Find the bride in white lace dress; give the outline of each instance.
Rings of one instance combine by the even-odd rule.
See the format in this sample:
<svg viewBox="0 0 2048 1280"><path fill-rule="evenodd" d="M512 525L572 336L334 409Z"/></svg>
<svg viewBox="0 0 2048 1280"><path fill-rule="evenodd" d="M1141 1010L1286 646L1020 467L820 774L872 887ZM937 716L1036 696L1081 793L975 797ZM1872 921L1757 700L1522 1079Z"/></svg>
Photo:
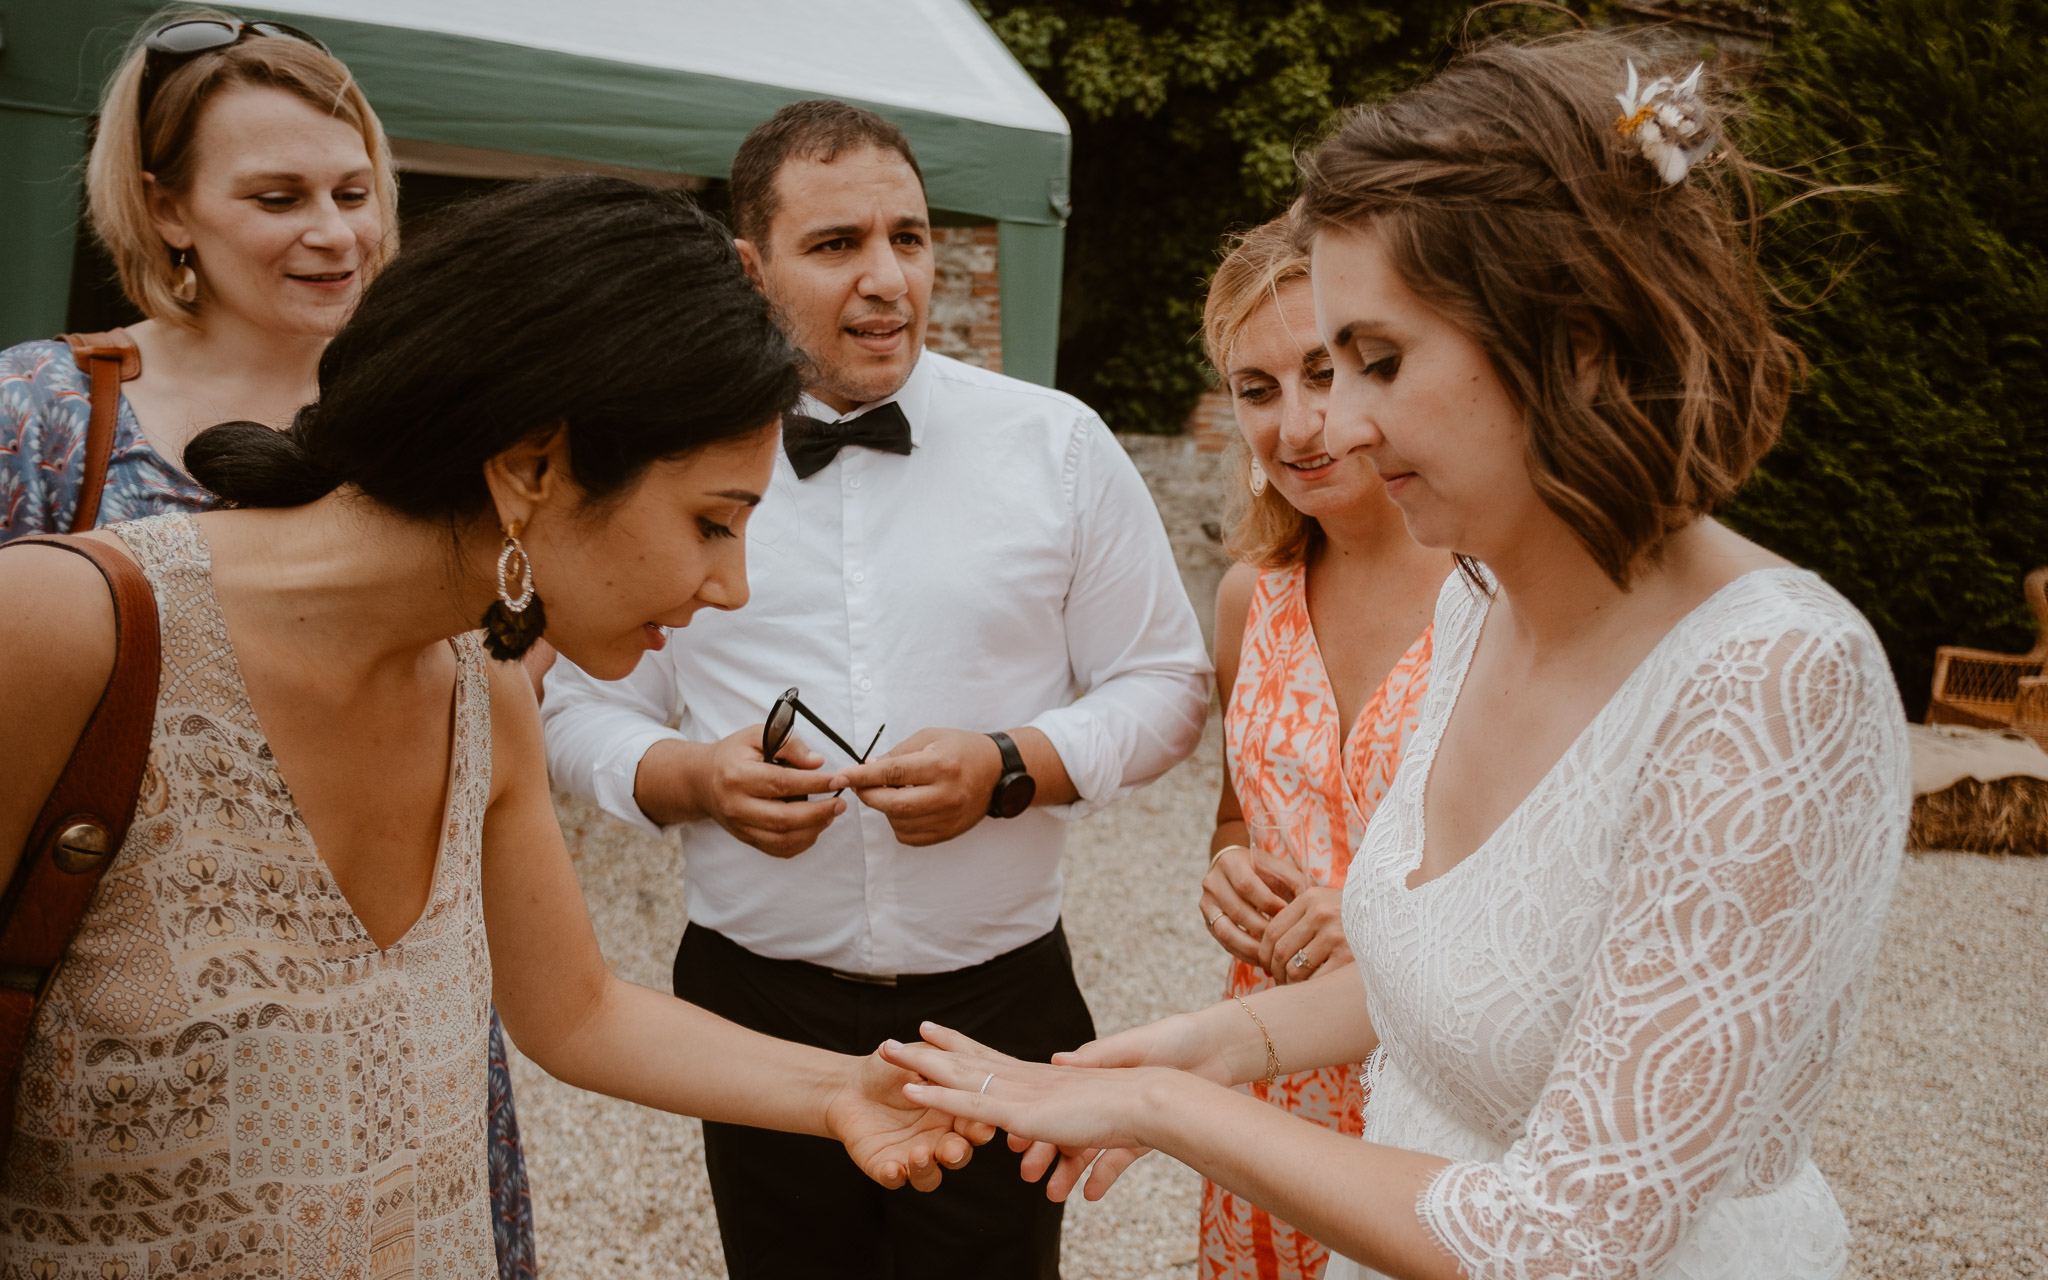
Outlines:
<svg viewBox="0 0 2048 1280"><path fill-rule="evenodd" d="M1332 1247L1328 1277L1661 1277L1826 1280L1842 1271L1848 1230L1809 1148L1852 1038L1901 852L1910 798L1903 716L1881 646L1862 616L1831 588L1710 519L1777 435L1794 356L1775 334L1714 177L1686 170L1711 150L1719 125L1709 92L1679 76L1644 84L1613 38L1486 46L1387 106L1354 114L1306 165L1300 232L1312 240L1318 323L1337 370L1325 428L1332 452L1365 451L1419 540L1468 557L1438 602L1438 672L1404 765L1354 858L1343 905L1356 967L1124 1033L1043 1066L1010 1061L941 1028L884 1054L929 1078L911 1097L1041 1142L1028 1162L1061 1198L1086 1174L1095 1197L1146 1147L1158 1147ZM1371 1055L1364 1142L1349 1141L1219 1086ZM1217 918L1210 927L1257 931L1262 921ZM1719 183L1739 160L1722 144Z"/></svg>

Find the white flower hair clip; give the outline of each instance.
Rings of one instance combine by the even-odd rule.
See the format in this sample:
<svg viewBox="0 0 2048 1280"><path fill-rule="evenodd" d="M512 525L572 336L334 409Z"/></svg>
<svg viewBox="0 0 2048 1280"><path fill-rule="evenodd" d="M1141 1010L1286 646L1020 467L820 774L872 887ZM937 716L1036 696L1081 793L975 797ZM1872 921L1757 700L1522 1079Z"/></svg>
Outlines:
<svg viewBox="0 0 2048 1280"><path fill-rule="evenodd" d="M1627 63L1628 81L1626 92L1615 95L1623 113L1615 123L1618 134L1635 140L1644 158L1650 162L1669 186L1682 181L1691 167L1711 151L1714 140L1705 104L1697 90L1705 66L1699 64L1680 82L1664 76L1642 86L1632 59Z"/></svg>

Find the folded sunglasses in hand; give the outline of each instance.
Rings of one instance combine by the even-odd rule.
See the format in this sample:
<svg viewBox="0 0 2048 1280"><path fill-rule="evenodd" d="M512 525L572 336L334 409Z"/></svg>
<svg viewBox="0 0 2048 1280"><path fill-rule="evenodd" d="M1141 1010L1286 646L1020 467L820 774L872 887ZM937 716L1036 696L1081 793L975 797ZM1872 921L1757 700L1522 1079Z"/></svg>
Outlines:
<svg viewBox="0 0 2048 1280"><path fill-rule="evenodd" d="M797 716L801 715L855 762L864 764L887 725L879 726L866 751L857 751L801 702L798 688L790 687L774 702L764 725L761 750L765 761L782 764L777 757L789 739ZM781 797L788 802L805 801L807 795Z"/></svg>

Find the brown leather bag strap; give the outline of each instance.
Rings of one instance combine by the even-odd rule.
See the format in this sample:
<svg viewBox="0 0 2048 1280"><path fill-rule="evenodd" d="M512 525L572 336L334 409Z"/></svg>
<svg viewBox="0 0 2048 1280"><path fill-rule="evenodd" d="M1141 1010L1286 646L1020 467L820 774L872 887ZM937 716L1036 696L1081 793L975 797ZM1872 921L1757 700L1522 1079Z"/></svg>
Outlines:
<svg viewBox="0 0 2048 1280"><path fill-rule="evenodd" d="M18 538L0 548L34 545L59 547L90 559L107 581L114 602L116 653L108 683L48 799L37 816L0 906L0 1091L0 1150L12 1132L16 1074L35 1008L76 933L99 881L127 835L143 783L159 688L160 640L156 600L145 575L131 560L112 548L88 539L60 535Z"/></svg>
<svg viewBox="0 0 2048 1280"><path fill-rule="evenodd" d="M90 413L81 486L70 533L87 532L94 526L104 488L118 421L120 383L140 376L142 355L125 328L98 333L72 333L63 335L79 368L90 378Z"/></svg>

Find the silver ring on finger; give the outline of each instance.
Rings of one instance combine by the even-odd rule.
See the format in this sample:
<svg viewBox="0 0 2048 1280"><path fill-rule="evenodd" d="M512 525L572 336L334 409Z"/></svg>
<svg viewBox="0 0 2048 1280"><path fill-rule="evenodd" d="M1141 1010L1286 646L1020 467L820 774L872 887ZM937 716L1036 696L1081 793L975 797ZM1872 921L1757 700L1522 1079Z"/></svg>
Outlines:
<svg viewBox="0 0 2048 1280"><path fill-rule="evenodd" d="M978 1094L985 1094L990 1083L996 1078L995 1073L991 1072L985 1079L982 1086L977 1091Z"/></svg>
<svg viewBox="0 0 2048 1280"><path fill-rule="evenodd" d="M1296 953L1291 961L1291 967L1299 969L1305 967L1308 963L1308 954L1305 948Z"/></svg>
<svg viewBox="0 0 2048 1280"><path fill-rule="evenodd" d="M1214 932L1217 922L1225 916L1226 911L1220 908L1213 916L1209 917L1207 923L1209 931Z"/></svg>

